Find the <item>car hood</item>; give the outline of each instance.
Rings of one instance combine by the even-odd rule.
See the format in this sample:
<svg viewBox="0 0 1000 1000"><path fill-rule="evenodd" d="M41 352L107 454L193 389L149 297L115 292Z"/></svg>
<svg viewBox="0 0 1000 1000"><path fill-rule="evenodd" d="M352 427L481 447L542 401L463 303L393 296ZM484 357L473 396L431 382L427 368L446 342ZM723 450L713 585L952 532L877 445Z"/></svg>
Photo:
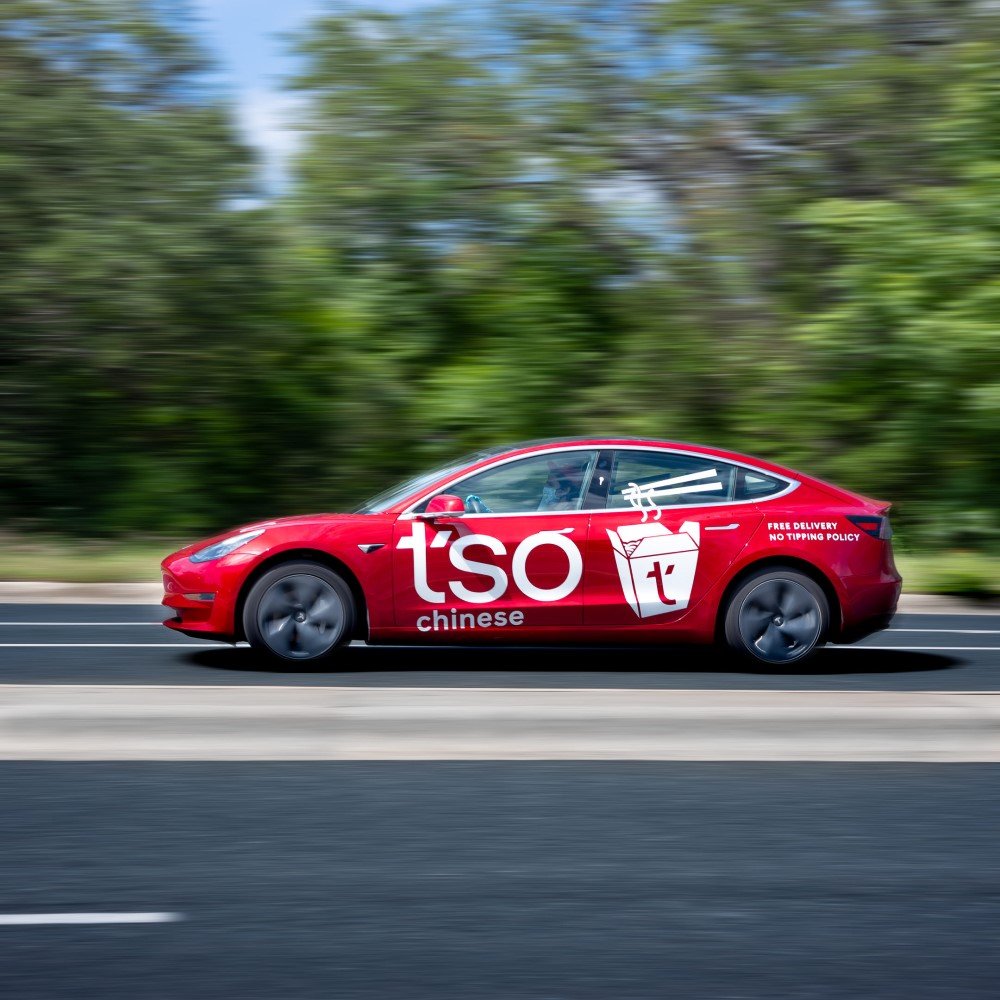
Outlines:
<svg viewBox="0 0 1000 1000"><path fill-rule="evenodd" d="M227 537L241 532L273 527L312 526L319 524L335 523L347 520L353 520L365 515L346 513L317 513L294 515L254 522L234 528L219 537Z"/></svg>
<svg viewBox="0 0 1000 1000"><path fill-rule="evenodd" d="M346 513L318 513L288 516L252 522L232 527L224 531L197 540L172 553L165 561L179 557L185 557L199 550L241 533L260 529L285 528L295 528L310 529L332 527L345 522L356 520L366 515Z"/></svg>

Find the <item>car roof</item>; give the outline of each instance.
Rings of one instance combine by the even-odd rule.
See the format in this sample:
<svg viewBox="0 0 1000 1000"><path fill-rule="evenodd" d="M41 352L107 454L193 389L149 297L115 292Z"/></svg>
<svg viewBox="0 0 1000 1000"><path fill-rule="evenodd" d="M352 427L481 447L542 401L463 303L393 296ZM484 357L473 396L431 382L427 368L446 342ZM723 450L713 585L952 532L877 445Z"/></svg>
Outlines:
<svg viewBox="0 0 1000 1000"><path fill-rule="evenodd" d="M621 446L645 446L716 455L730 460L770 466L783 471L781 466L755 457L712 446L648 437L622 435L618 436L586 437L558 437L537 439L488 448L475 454L475 461L479 462L502 455L512 455L553 448L613 448Z"/></svg>
<svg viewBox="0 0 1000 1000"><path fill-rule="evenodd" d="M613 447L619 445L653 445L663 447L690 449L701 451L717 451L721 450L702 445L672 441L657 438L625 435L601 436L603 437L586 436L539 438L487 447L473 453L484 458L489 458L504 454L559 446L600 447Z"/></svg>

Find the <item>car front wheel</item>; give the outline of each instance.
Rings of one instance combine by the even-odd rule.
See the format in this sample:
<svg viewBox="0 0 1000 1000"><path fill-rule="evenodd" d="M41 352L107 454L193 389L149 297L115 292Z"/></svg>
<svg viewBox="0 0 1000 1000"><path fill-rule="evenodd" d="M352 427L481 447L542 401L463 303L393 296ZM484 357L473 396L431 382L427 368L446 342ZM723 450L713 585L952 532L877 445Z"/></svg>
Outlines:
<svg viewBox="0 0 1000 1000"><path fill-rule="evenodd" d="M266 573L254 584L247 597L243 612L244 634L253 648L286 665L297 662L320 661L328 658L337 647L349 641L355 621L355 604L350 588L338 574L322 564L310 562L294 562L280 565Z"/></svg>
<svg viewBox="0 0 1000 1000"><path fill-rule="evenodd" d="M746 580L731 597L726 609L724 624L725 638L729 646L743 656L758 662L776 666L787 666L803 661L824 641L829 625L829 603L822 589L812 578L794 569L777 567L759 572Z"/></svg>

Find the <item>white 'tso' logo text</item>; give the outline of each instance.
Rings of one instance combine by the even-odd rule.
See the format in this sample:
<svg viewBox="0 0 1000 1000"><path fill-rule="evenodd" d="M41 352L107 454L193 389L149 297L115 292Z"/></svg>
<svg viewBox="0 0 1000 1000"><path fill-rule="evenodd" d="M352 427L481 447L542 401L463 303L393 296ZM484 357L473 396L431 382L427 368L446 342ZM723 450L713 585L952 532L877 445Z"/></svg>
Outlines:
<svg viewBox="0 0 1000 1000"><path fill-rule="evenodd" d="M582 576L583 560L578 546L565 536L574 529L540 531L524 538L513 551L511 567L511 576L516 587L529 599L541 602L553 602L565 599L579 584ZM491 583L488 590L472 590L459 580L449 580L447 585L458 600L481 604L495 601L506 593L509 583L508 574L499 566L470 558L465 551L473 546L482 546L498 557L508 554L505 545L494 536L476 533L460 537L447 549L451 565L459 571L483 577ZM448 597L445 591L433 589L428 580L426 525L421 521L413 521L411 535L400 537L396 548L413 551L413 576L415 592L424 601L434 604L444 603ZM532 552L544 546L552 546L561 550L568 562L565 578L553 587L538 587L527 575L527 561ZM441 548L447 546L452 534L450 530L436 532L430 543L430 548Z"/></svg>

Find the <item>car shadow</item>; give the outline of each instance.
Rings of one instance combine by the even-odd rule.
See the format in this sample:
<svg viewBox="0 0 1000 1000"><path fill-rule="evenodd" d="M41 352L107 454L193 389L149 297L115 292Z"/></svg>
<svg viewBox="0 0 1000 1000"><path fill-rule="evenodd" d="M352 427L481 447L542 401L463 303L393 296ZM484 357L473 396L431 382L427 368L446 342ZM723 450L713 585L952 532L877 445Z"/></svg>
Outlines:
<svg viewBox="0 0 1000 1000"><path fill-rule="evenodd" d="M186 658L189 664L214 670L280 675L443 672L448 673L522 673L528 676L543 673L622 673L639 674L698 673L726 673L757 676L839 676L844 675L910 673L954 669L963 663L954 656L915 651L834 647L821 648L806 664L790 669L754 664L714 647L673 645L660 647L485 646L449 647L371 646L353 645L341 651L332 662L315 665L296 663L284 668L246 647L193 650Z"/></svg>

